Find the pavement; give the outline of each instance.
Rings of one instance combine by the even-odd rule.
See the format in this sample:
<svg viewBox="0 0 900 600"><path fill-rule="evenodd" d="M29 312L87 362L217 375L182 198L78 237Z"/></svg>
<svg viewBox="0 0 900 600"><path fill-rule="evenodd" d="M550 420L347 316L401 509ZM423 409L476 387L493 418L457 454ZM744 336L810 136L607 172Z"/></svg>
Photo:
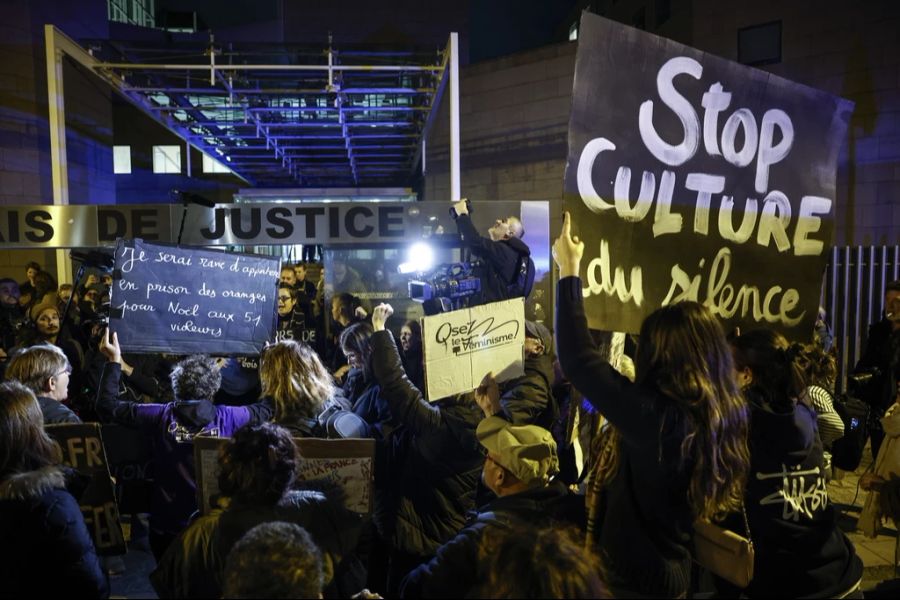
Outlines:
<svg viewBox="0 0 900 600"><path fill-rule="evenodd" d="M864 505L868 493L858 487L860 476L872 467L871 453L867 447L860 465L855 472L840 472L828 485L829 498L839 511L839 524L854 545L857 553L864 565L864 574L861 588L865 591L890 580L900 578L900 573L896 568L898 553L898 532L894 523L890 522L883 525L876 538L869 538L856 529L857 520Z"/></svg>

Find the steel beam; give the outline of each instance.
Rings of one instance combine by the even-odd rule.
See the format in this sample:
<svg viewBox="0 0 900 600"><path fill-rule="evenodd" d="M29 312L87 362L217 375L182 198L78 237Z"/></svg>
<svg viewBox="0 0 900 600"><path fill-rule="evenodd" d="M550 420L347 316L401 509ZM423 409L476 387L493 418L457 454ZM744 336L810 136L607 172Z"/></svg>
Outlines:
<svg viewBox="0 0 900 600"><path fill-rule="evenodd" d="M69 204L65 113L63 60L63 51L56 46L53 27L45 24L45 44L48 91L49 122L51 149L51 174L54 205L65 205ZM57 280L61 283L73 281L71 262L68 258L64 249L57 249L56 254Z"/></svg>

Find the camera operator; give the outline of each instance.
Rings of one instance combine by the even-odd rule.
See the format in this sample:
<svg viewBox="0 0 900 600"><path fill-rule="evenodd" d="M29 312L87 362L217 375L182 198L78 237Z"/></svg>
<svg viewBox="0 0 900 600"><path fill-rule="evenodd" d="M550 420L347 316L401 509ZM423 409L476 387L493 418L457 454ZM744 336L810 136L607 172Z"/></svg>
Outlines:
<svg viewBox="0 0 900 600"><path fill-rule="evenodd" d="M498 219L488 231L489 238L480 236L473 224L469 215L468 201L464 199L454 204L451 211L454 216L463 246L471 250L484 264L475 271L482 279L482 303L489 303L519 297L527 297L533 283L534 275L534 267L530 255L530 249L521 239L524 235L524 229L520 220L514 216L510 216L503 220Z"/></svg>
<svg viewBox="0 0 900 600"><path fill-rule="evenodd" d="M877 457L878 451L884 438L884 433L879 419L894 401L900 376L900 280L895 280L886 285L884 318L870 327L863 356L857 364L855 370L857 374L863 373L872 375L861 391L861 399L872 407L872 418L870 425L873 458Z"/></svg>

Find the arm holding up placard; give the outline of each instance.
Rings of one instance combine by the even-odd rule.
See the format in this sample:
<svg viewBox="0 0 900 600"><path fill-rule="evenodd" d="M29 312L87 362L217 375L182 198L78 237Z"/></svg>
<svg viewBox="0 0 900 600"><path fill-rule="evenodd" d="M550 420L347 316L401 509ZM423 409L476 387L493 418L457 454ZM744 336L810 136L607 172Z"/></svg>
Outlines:
<svg viewBox="0 0 900 600"><path fill-rule="evenodd" d="M388 304L382 303L375 308L372 315L372 324L375 332L371 339L374 371L381 388L382 397L387 401L392 417L416 430L425 431L438 428L441 422L439 409L425 401L421 393L406 376L396 344L390 331L385 329L386 320L394 313L392 307Z"/></svg>
<svg viewBox="0 0 900 600"><path fill-rule="evenodd" d="M124 425L137 426L141 420L138 409L139 406L145 407L158 406L159 410L155 413L162 413L162 405L141 405L134 402L122 401L118 400L119 386L124 363L116 332L111 333L107 327L100 341L99 349L108 361L104 367L98 388L96 407L97 413L104 422L116 422ZM144 416L158 416L158 414ZM147 413L147 409L141 412Z"/></svg>
<svg viewBox="0 0 900 600"><path fill-rule="evenodd" d="M469 395L426 402L421 392L405 375L398 350L390 332L385 330L385 321L393 312L390 306L383 304L375 308L372 319L375 332L371 338L374 372L381 388L381 397L387 404L394 422L402 423L402 443L394 446L387 459L387 471L397 473L385 495L375 497L388 506L398 506L384 526L392 532L391 543L395 550L415 557L421 562L428 560L446 540L450 539L464 526L467 512L474 508L475 491L484 460L474 431L483 415Z"/></svg>
<svg viewBox="0 0 900 600"><path fill-rule="evenodd" d="M641 417L642 403L635 397L641 393L628 379L620 374L603 358L590 334L584 310L581 281L578 275L585 244L571 234L570 215L566 212L561 235L553 244L552 253L559 270L558 294L555 329L558 357L564 373L576 388L626 437L637 429L646 429L648 420Z"/></svg>
<svg viewBox="0 0 900 600"><path fill-rule="evenodd" d="M163 410L164 404L144 404L118 400L118 392L123 360L116 332L111 333L106 329L100 343L100 350L107 358L108 362L104 369L99 388L96 410L102 418L126 425L136 426L142 423L151 424L156 423ZM267 398L246 407L231 407L236 411L249 411L249 423L255 424L271 420L275 410Z"/></svg>

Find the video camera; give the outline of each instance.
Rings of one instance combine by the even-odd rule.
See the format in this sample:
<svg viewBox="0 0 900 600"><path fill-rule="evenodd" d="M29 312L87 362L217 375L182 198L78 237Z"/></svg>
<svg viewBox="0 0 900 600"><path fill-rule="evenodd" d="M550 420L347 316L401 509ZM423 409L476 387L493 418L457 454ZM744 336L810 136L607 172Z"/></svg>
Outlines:
<svg viewBox="0 0 900 600"><path fill-rule="evenodd" d="M470 261L471 262L450 263L439 265L427 276L419 280L412 280L408 282L409 298L424 305L426 314L436 314L468 306L472 297L481 294L482 284L480 277L474 275L474 269L480 265L480 261Z"/></svg>

